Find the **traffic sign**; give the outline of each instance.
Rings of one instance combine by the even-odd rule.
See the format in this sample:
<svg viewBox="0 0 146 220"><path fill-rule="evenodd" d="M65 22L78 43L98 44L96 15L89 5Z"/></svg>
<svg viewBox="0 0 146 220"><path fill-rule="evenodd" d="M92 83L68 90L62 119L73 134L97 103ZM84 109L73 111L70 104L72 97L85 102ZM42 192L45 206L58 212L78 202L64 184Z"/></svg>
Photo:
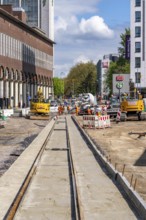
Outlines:
<svg viewBox="0 0 146 220"><path fill-rule="evenodd" d="M123 83L122 82L118 82L116 85L117 89L121 89L123 87Z"/></svg>

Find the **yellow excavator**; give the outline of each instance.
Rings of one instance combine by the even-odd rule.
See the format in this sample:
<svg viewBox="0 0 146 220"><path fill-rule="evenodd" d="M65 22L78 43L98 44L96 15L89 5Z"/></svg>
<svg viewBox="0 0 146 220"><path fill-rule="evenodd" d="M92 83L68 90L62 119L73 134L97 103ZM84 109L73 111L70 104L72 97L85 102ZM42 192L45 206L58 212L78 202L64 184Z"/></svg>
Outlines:
<svg viewBox="0 0 146 220"><path fill-rule="evenodd" d="M31 99L30 102L30 107L29 118L35 115L36 116L40 116L40 115L44 116L48 116L50 112L50 104L48 100L45 100L41 89L40 87L39 89L36 96L34 97L36 98Z"/></svg>
<svg viewBox="0 0 146 220"><path fill-rule="evenodd" d="M146 112L144 112L144 102L142 98L142 96L139 92L135 91L135 95L131 97L125 96L123 98L121 102L120 108L121 112L121 121L126 121L129 116L134 116L138 117L138 120L142 120L146 119Z"/></svg>

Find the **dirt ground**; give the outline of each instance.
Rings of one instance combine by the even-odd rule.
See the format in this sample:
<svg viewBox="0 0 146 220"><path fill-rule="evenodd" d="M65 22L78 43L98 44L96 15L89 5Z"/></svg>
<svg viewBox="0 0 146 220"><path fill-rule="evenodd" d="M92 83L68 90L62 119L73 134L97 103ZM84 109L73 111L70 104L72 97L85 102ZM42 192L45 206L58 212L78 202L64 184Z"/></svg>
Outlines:
<svg viewBox="0 0 146 220"><path fill-rule="evenodd" d="M146 201L146 135L141 137L137 134L130 134L130 132L146 132L146 121L139 121L133 118L134 119L125 122L121 122L117 124L115 121L111 121L111 127L102 129L85 129L88 134L91 138L98 146L100 150L108 159L112 164L118 171L123 172L124 170L124 175L135 190L139 193L142 198ZM81 125L83 125L83 121L81 116L75 116Z"/></svg>
<svg viewBox="0 0 146 220"><path fill-rule="evenodd" d="M12 118L14 117L10 118L6 118L8 119L5 121L0 120L0 176L4 173L19 156L25 149L31 143L41 130L45 127L48 122L48 120L32 120L26 119L22 117L18 117Z"/></svg>
<svg viewBox="0 0 146 220"><path fill-rule="evenodd" d="M138 137L138 134L128 134L131 132L146 132L146 121L139 121L136 119L131 121L117 123L113 121L111 123L111 127L103 129L85 129L91 138L98 146L100 150L111 162L116 169L122 173L124 169L124 175L131 184L146 202L146 136ZM32 120L26 119L22 117L17 117L15 118L8 118L6 122L0 121L0 125L4 123L4 128L0 128L0 175L2 175L19 156L38 134L47 124L49 120ZM77 119L82 127L83 123L82 116L76 116ZM125 164L125 169L123 168Z"/></svg>

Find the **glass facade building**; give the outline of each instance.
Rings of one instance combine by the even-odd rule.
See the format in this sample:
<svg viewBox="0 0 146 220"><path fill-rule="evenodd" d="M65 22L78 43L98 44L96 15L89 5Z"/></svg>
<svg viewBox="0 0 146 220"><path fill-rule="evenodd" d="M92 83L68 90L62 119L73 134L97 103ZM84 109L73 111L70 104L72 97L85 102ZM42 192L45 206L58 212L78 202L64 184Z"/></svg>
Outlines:
<svg viewBox="0 0 146 220"><path fill-rule="evenodd" d="M40 20L39 16L40 12L39 13L40 0L21 0L23 1L17 0L1 0L1 4L12 4L13 8L16 8L21 7L25 10L27 17L27 24L32 27L34 26L37 27L41 28L40 25L39 18Z"/></svg>
<svg viewBox="0 0 146 220"><path fill-rule="evenodd" d="M46 33L47 37L51 39L52 40L54 40L54 4L53 0L49 1L51 0L0 0L0 3L3 4L10 4L13 6L13 10L15 7L16 9L21 7L25 10L27 18L27 24L31 27L37 27L39 28Z"/></svg>

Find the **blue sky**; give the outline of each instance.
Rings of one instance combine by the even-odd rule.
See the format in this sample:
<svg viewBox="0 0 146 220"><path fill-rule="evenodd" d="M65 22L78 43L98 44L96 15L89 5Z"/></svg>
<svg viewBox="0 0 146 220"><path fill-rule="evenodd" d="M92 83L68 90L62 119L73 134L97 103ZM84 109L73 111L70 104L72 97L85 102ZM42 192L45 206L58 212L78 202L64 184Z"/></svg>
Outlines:
<svg viewBox="0 0 146 220"><path fill-rule="evenodd" d="M130 0L65 0L55 0L55 10L54 8L55 16L55 41L56 43L54 53L54 76L61 77L65 77L69 72L71 67L75 65L80 62L85 62L92 61L96 64L104 55L111 53L117 53L117 49L120 45L120 34L124 32L125 28L130 28Z"/></svg>

